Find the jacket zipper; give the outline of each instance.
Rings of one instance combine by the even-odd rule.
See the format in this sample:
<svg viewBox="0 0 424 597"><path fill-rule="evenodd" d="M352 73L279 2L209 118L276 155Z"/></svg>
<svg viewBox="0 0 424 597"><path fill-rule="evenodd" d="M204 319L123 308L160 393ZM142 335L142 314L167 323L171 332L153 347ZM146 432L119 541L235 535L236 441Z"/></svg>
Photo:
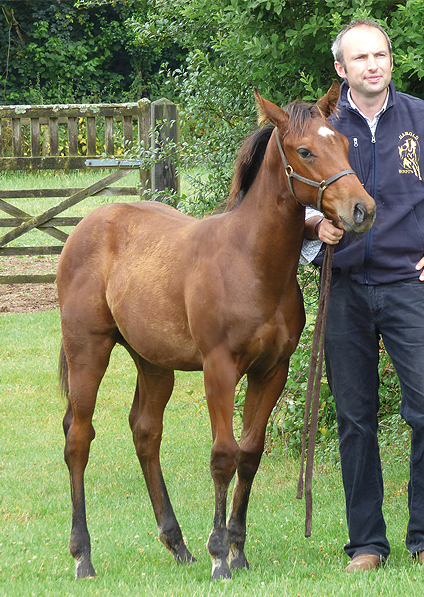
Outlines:
<svg viewBox="0 0 424 597"><path fill-rule="evenodd" d="M370 282L370 266L372 249L373 235L373 227L367 232L367 234L364 261L364 281L367 286ZM375 132L371 132L371 137L372 149L371 154L372 174L370 194L375 200L376 188L377 171L376 158L376 143Z"/></svg>
<svg viewBox="0 0 424 597"><path fill-rule="evenodd" d="M364 283L368 285L369 283L369 265L371 256L373 229L371 228L366 234L366 240L364 260ZM372 197L374 197L376 186L376 143L375 132L371 132L367 123L367 126L371 136L371 142L372 146L371 157L372 170L371 179L371 186L370 193ZM353 137L353 144L357 158L357 162L359 173L363 181L364 179L362 173L362 165L360 157L359 142L357 137ZM364 182L360 182L364 185Z"/></svg>
<svg viewBox="0 0 424 597"><path fill-rule="evenodd" d="M372 169L372 173L370 193L374 200L376 199L377 187L377 148L376 133L382 119L390 108L390 105L380 117L374 132L371 131L371 139L372 149L371 153ZM367 233L364 262L364 281L367 286L370 282L370 267L374 229L372 226L371 228Z"/></svg>

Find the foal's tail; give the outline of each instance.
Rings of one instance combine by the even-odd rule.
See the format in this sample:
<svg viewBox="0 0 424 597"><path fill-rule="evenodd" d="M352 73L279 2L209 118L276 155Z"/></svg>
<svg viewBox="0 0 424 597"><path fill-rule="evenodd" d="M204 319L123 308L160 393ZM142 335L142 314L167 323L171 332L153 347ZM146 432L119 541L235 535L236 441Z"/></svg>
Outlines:
<svg viewBox="0 0 424 597"><path fill-rule="evenodd" d="M59 374L59 382L62 396L69 401L69 394L68 371L68 365L64 349L62 343L60 351L58 372Z"/></svg>

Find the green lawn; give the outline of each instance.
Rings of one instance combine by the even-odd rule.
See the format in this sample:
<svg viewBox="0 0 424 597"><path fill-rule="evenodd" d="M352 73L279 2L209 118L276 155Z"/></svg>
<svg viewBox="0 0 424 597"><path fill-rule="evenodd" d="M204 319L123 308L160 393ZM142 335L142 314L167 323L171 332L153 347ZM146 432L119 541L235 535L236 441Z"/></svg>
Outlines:
<svg viewBox="0 0 424 597"><path fill-rule="evenodd" d="M407 520L407 449L405 445L383 448L386 489L386 515L393 551L388 564L381 570L350 575L342 573L347 560L342 548L347 539L340 471L333 463L322 461L315 467L313 533L310 539L303 538L304 503L295 499L299 463L286 455L278 443L264 456L255 482L248 514L247 554L252 569L235 573L231 581L210 582L210 559L205 546L213 517L213 489L209 471L211 436L201 373L178 373L174 396L166 411L162 457L163 470L174 507L190 547L198 562L189 566L177 566L158 539L153 514L132 444L127 418L133 394L135 371L123 348L117 348L101 388L95 417L96 439L93 443L86 479L88 521L92 539L93 560L98 576L94 580L75 581L73 561L67 547L70 528L70 503L68 474L63 459L63 438L61 422L65 406L59 395L56 373L60 338L59 314L56 310L31 314L0 315L0 596L69 596L110 595L118 597L150 596L273 595L280 597L382 595L389 597L422 595L424 588L424 570L410 561L403 542Z"/></svg>

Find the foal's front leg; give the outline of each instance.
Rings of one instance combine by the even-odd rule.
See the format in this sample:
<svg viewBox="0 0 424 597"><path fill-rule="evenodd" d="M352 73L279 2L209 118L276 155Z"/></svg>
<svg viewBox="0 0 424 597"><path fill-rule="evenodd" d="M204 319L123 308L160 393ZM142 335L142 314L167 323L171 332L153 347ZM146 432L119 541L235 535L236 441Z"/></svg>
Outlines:
<svg viewBox="0 0 424 597"><path fill-rule="evenodd" d="M259 466L264 447L264 443L267 421L284 387L287 378L288 362L284 364L274 371L272 375L264 380L248 374L248 387L246 395L243 417L243 429L241 438L237 469L237 474L227 526L229 534L229 564L232 569L250 568L244 550L246 535L246 522L248 505L252 483Z"/></svg>
<svg viewBox="0 0 424 597"><path fill-rule="evenodd" d="M209 537L207 545L212 559L212 579L231 578L231 572L227 561L229 553L229 537L226 522L226 512L228 488L237 466L238 446L234 438L232 426L235 387L238 380L236 372L231 362L219 359L216 354L209 357L204 363L204 375L206 395L211 422L213 441L211 456L210 468L215 488L215 511L212 530Z"/></svg>

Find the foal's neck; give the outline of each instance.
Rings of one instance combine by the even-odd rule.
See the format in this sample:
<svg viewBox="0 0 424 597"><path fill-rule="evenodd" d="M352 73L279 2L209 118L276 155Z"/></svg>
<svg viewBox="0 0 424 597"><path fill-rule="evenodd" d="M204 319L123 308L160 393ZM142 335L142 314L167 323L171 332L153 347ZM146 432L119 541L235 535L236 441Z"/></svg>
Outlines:
<svg viewBox="0 0 424 597"><path fill-rule="evenodd" d="M281 182L280 177L267 172L260 172L240 205L234 213L237 230L242 233L256 259L262 262L261 267L268 270L274 270L275 275L281 275L281 267L295 275L297 269L304 233L304 220L305 208L295 200L289 189L285 178Z"/></svg>

